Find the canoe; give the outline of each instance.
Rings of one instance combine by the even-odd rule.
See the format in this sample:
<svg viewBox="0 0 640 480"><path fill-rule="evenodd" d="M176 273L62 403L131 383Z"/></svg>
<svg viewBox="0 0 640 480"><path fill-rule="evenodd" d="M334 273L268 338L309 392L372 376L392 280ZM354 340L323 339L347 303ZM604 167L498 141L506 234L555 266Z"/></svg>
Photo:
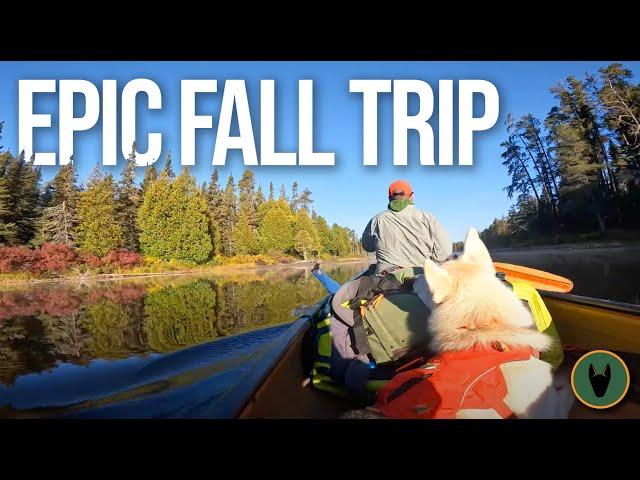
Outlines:
<svg viewBox="0 0 640 480"><path fill-rule="evenodd" d="M638 385L638 370L640 355L640 306L561 293L540 292L553 318L565 348L565 361L560 369L570 369L578 358L588 351L599 349L613 351L621 356L629 368L631 376L631 386L625 399L614 407L604 410L591 409L576 401L570 414L570 418L640 418L640 389ZM270 360L254 373L251 384L245 384L246 397L235 396L237 418L336 418L354 406L350 402L314 388L309 384L301 363L303 338L310 327L310 318L329 298L313 306L307 314L292 323L273 348Z"/></svg>

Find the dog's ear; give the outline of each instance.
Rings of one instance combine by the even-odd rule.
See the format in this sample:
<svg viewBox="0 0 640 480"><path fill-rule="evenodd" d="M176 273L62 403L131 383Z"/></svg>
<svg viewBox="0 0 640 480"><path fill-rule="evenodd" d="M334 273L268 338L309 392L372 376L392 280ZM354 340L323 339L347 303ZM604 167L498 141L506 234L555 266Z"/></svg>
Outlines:
<svg viewBox="0 0 640 480"><path fill-rule="evenodd" d="M493 263L489 253L486 247L480 238L476 229L472 227L468 232L465 239L463 257L465 261L471 262L482 266L494 270Z"/></svg>
<svg viewBox="0 0 640 480"><path fill-rule="evenodd" d="M442 302L446 296L450 293L453 287L453 279L446 270L442 268L429 259L426 259L424 265L424 277L432 296L432 300L434 304L438 304Z"/></svg>

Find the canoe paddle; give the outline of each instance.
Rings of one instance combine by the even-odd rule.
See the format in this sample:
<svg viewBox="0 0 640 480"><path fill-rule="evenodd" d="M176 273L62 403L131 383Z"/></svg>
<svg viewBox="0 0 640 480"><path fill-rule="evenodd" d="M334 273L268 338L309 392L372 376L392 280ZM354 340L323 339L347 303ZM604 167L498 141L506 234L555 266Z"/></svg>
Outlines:
<svg viewBox="0 0 640 480"><path fill-rule="evenodd" d="M536 289L546 291L568 293L573 289L573 282L566 278L553 274L539 270L527 267L505 263L497 262L493 262L496 271L504 273L508 282L511 279L517 279L526 281L533 285Z"/></svg>

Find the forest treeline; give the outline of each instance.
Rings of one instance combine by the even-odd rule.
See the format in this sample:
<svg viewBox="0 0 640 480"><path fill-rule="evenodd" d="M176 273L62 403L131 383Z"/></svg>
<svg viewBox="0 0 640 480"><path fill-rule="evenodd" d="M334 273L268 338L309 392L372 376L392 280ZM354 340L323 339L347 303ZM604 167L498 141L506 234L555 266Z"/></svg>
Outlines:
<svg viewBox="0 0 640 480"><path fill-rule="evenodd" d="M640 85L632 81L632 72L620 64L614 63L594 73L587 73L583 79L571 76L549 89L557 100L545 119L539 119L528 113L518 119L509 114L506 121L508 138L501 144L504 150L501 157L511 179L510 184L504 188L509 198L515 198L516 202L505 217L495 219L491 225L482 232L481 237L489 246L502 247L527 243L550 243L579 238L607 238L608 232L619 230L638 230L640 226Z"/></svg>
<svg viewBox="0 0 640 480"><path fill-rule="evenodd" d="M331 225L312 208L312 192L293 182L288 195L284 184L276 191L272 182L267 193L257 185L252 171L246 169L237 183L231 174L221 186L218 171L214 170L209 182L199 185L186 168L178 175L174 174L170 152L160 171L153 165L145 168L144 177L139 186L136 181L135 143L118 180L96 166L85 185L79 185L73 162L61 167L53 179L42 186L40 169L21 154L15 156L7 151L0 153L0 247L25 246L35 249L44 245L52 252L51 244L64 245L83 254L73 259L85 259L91 264L116 252L138 252L150 261L178 261L201 264L227 257L262 255L271 259L281 259L287 255L305 259L312 257L348 256L361 253L357 235L354 231L336 224ZM15 263L30 252L23 248L9 251Z"/></svg>

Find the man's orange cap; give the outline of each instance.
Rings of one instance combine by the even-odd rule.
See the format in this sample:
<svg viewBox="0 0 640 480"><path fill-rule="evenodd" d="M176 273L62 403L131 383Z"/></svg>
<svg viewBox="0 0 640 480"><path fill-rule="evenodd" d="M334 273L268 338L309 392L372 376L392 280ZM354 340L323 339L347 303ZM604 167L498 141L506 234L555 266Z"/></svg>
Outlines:
<svg viewBox="0 0 640 480"><path fill-rule="evenodd" d="M403 194L406 196L410 196L413 192L411 185L407 181L401 180L397 180L390 184L388 192L388 195L391 196L399 194Z"/></svg>

